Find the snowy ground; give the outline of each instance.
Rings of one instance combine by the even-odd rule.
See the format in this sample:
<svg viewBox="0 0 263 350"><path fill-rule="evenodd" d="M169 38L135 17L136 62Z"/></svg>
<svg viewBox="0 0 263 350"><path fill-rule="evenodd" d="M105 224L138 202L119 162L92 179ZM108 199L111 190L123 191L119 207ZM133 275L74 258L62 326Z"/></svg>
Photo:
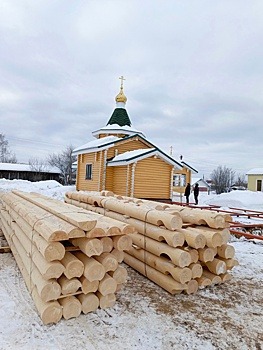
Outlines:
<svg viewBox="0 0 263 350"><path fill-rule="evenodd" d="M194 295L186 295L172 296L159 287L128 267L129 276L127 286L117 294L117 302L113 308L96 312L66 321L62 320L56 325L44 326L38 316L33 303L14 260L11 254L0 254L0 350L13 349L37 350L48 349L126 350L134 349L143 350L156 349L161 350L208 349L255 350L263 349L263 335L262 331L263 313L263 244L259 242L255 243L244 239L236 239L232 242L236 250L236 256L239 261L240 265L232 270L232 280L222 285L200 290ZM211 203L225 206L245 207L252 209L263 210L263 193L254 193L247 191L237 191L218 196L212 195L208 196L201 194L200 199L201 204L207 204ZM54 182L31 183L23 181L14 181L0 180L0 189L5 191L14 188L26 191L39 192L58 199L62 199L67 188L61 186Z"/></svg>

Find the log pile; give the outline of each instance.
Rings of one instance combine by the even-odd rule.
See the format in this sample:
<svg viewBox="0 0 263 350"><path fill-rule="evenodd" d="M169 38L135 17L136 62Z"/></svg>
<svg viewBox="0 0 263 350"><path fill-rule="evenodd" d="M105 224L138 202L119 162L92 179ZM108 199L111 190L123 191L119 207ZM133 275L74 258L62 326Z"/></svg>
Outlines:
<svg viewBox="0 0 263 350"><path fill-rule="evenodd" d="M75 205L134 226L137 231L131 235L133 243L132 248L125 252L124 262L172 294L178 294L184 292L188 294L195 293L200 288L223 283L231 278L229 271L238 264L235 255L234 247L228 244L230 233L228 228L232 216L199 209L166 204L133 198L118 196L110 192L105 191L101 193L85 192L66 192L65 202Z"/></svg>
<svg viewBox="0 0 263 350"><path fill-rule="evenodd" d="M0 193L0 226L15 258L40 316L44 324L56 323L63 317L67 319L78 316L81 312L86 313L94 311L98 308L105 308L113 306L116 300L116 292L121 289L127 278L127 270L119 264L124 260L124 250L130 249L132 245L132 240L129 234L134 232L134 228L130 225L81 208L74 206L34 193L28 193L17 191L10 193Z"/></svg>

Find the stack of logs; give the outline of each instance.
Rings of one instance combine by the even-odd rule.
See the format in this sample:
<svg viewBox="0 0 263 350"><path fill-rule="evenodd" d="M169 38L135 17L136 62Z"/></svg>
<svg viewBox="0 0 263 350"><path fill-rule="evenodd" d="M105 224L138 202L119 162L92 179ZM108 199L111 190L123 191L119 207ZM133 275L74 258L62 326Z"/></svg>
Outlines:
<svg viewBox="0 0 263 350"><path fill-rule="evenodd" d="M228 244L230 233L228 227L231 220L230 215L177 205L172 205L127 197L118 196L105 191L101 193L85 192L67 192L65 202L87 209L118 220L134 226L137 232L130 235L134 245L125 255L124 262L172 294L178 294L184 291L188 294L195 293L198 289L228 281L231 277L228 271L238 264L235 255L234 247Z"/></svg>
<svg viewBox="0 0 263 350"><path fill-rule="evenodd" d="M67 319L78 316L81 312L86 313L94 311L98 308L105 308L113 306L116 300L116 293L126 281L127 275L127 270L119 264L124 260L124 250L130 249L132 245L132 240L129 234L134 232L134 228L129 224L124 223L35 193L26 193L18 191L12 191L12 193L1 193L0 197L1 201L0 226L10 247L26 283L28 289L31 294L41 318L45 324L56 323L63 317Z"/></svg>

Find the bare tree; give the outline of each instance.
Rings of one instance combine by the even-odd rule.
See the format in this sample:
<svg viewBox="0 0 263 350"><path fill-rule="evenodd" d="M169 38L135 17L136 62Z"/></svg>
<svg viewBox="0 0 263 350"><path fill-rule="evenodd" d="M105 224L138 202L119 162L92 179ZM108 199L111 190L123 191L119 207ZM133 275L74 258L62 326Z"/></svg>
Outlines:
<svg viewBox="0 0 263 350"><path fill-rule="evenodd" d="M17 163L17 161L16 157L14 153L10 151L9 146L8 140L6 138L4 134L0 133L0 162L5 163Z"/></svg>
<svg viewBox="0 0 263 350"><path fill-rule="evenodd" d="M49 155L47 161L51 166L56 166L61 172L61 176L62 174L64 184L71 184L72 182L72 163L76 161L76 157L71 155L74 148L72 145L68 145L65 150L60 153L56 154Z"/></svg>
<svg viewBox="0 0 263 350"><path fill-rule="evenodd" d="M243 174L239 174L241 173L237 174L235 182L235 185L241 187L247 187L247 185L246 176Z"/></svg>
<svg viewBox="0 0 263 350"><path fill-rule="evenodd" d="M44 161L36 157L31 157L28 162L31 170L32 171L35 173L34 177L35 181L38 181L42 179L42 177L41 173L45 172L47 169L47 163Z"/></svg>
<svg viewBox="0 0 263 350"><path fill-rule="evenodd" d="M225 166L224 167L220 165L220 166L211 173L211 179L217 194L228 192L231 186L234 182L235 173L232 169Z"/></svg>

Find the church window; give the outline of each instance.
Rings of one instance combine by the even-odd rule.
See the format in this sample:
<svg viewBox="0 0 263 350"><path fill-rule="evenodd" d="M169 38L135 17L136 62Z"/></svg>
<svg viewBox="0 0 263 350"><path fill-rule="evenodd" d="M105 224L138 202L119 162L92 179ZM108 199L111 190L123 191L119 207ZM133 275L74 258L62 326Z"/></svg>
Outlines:
<svg viewBox="0 0 263 350"><path fill-rule="evenodd" d="M92 164L86 164L86 174L85 179L87 180L91 180L92 178Z"/></svg>

